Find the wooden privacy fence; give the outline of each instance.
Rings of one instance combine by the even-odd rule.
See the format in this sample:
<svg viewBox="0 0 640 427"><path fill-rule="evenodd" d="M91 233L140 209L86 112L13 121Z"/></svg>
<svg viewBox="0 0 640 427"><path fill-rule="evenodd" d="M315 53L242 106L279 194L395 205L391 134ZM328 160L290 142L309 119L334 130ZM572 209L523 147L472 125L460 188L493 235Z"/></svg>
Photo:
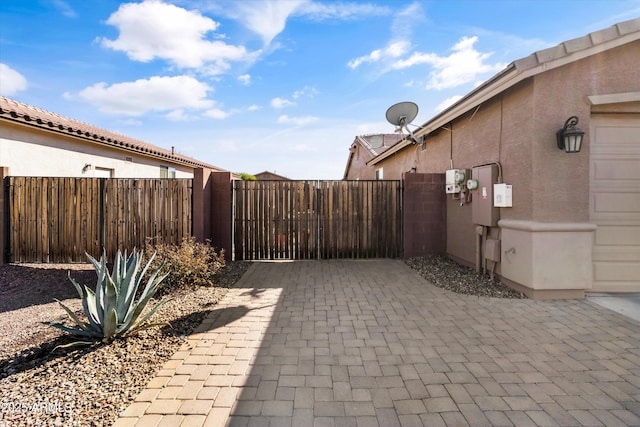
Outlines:
<svg viewBox="0 0 640 427"><path fill-rule="evenodd" d="M108 258L112 259L118 249L130 251L134 248L143 248L147 242L179 243L192 234L192 179L145 179L91 178L27 177L9 177L8 199L9 211L9 262L87 262L85 251L98 258L105 249Z"/></svg>
<svg viewBox="0 0 640 427"><path fill-rule="evenodd" d="M402 190L401 181L234 181L233 186L234 256L236 260L336 258L357 258L400 257L402 253Z"/></svg>

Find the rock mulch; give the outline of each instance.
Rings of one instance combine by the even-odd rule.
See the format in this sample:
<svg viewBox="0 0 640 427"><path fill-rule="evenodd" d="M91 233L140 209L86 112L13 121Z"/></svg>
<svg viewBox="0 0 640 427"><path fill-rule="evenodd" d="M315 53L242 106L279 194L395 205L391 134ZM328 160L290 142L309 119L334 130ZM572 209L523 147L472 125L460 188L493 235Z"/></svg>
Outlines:
<svg viewBox="0 0 640 427"><path fill-rule="evenodd" d="M168 324L163 327L149 329L127 339L115 341L109 345L99 344L94 346L71 349L55 348L74 340L55 329L39 322L66 319L66 314L57 304L49 302L56 298L61 299L73 309L81 313L80 301L67 277L67 269L73 269L71 276L94 287L95 277L92 266L80 265L49 266L43 265L16 265L0 266L0 281L3 285L0 294L0 349L0 426L102 426L111 425L122 411L128 406L161 367L183 343L186 336L196 328L224 294L227 287L233 284L249 268L250 263L229 263L218 276L216 287L185 290L169 295L172 299L157 312L152 320ZM25 298L30 298L27 304L21 302Z"/></svg>
<svg viewBox="0 0 640 427"><path fill-rule="evenodd" d="M483 274L478 274L475 270L457 263L443 256L434 255L434 256L410 258L405 261L407 265L414 269L423 277L434 285L457 293L462 294L486 297L503 298L510 298L525 299L526 295L518 291L514 290L503 284L497 278L491 279L489 275Z"/></svg>

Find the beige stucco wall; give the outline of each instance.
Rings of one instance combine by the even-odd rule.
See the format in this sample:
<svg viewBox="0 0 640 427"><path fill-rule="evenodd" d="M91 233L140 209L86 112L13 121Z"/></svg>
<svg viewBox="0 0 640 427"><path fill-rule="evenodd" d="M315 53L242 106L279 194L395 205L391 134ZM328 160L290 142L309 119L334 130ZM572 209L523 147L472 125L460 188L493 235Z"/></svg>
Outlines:
<svg viewBox="0 0 640 427"><path fill-rule="evenodd" d="M93 177L99 173L95 168L113 169L113 178L160 178L160 165L175 168L177 178L193 178L193 168L172 164L159 159L154 159L138 155L132 152L103 147L70 136L54 134L16 124L1 122L0 127L0 166L10 167L9 174L15 176ZM133 161L126 161L127 156Z"/></svg>

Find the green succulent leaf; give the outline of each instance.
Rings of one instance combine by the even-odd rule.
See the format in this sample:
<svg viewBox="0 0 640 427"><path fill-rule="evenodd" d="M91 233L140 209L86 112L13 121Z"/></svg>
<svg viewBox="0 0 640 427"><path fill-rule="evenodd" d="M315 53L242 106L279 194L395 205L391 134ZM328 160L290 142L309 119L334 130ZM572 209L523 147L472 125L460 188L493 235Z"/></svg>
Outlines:
<svg viewBox="0 0 640 427"><path fill-rule="evenodd" d="M92 341L75 341L73 342L68 344L56 346L53 351L57 350L59 348L68 348L73 347L87 345L91 345L95 343Z"/></svg>
<svg viewBox="0 0 640 427"><path fill-rule="evenodd" d="M64 304L60 301L56 299L56 300L61 307L65 310L68 315L75 323L78 327L85 331L90 332L90 328L88 323L80 321L76 314Z"/></svg>
<svg viewBox="0 0 640 427"><path fill-rule="evenodd" d="M109 340L114 337L117 327L117 317L115 308L111 308L107 313L104 324L103 329L103 340Z"/></svg>
<svg viewBox="0 0 640 427"><path fill-rule="evenodd" d="M159 274L162 267L153 271L137 301L136 300L141 283L156 254L142 267L142 253L135 250L130 254L117 251L112 272L108 271L106 256L104 251L99 261L87 253L87 257L94 267L97 277L95 291L86 286L80 284L69 275L70 280L80 296L87 321L83 321L70 309L62 303L58 301L76 326L69 326L62 323L52 322L44 323L50 326L60 329L70 334L85 338L106 342L139 330L159 325L159 323L149 323L148 321L166 301L162 301L148 311L147 306L157 291L162 281L166 278L166 274ZM60 347L64 348L79 345L92 344L86 341L78 341Z"/></svg>
<svg viewBox="0 0 640 427"><path fill-rule="evenodd" d="M70 327L64 324L56 322L42 322L46 325L54 327L62 330L73 335L81 336L86 337L97 337L97 335L87 331L77 328Z"/></svg>

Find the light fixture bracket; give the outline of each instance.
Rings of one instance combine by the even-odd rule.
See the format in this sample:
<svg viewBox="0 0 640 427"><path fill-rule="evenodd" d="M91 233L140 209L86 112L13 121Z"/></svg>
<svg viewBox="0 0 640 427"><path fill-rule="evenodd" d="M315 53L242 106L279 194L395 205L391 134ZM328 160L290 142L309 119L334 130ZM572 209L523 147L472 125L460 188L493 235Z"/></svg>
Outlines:
<svg viewBox="0 0 640 427"><path fill-rule="evenodd" d="M575 153L580 152L585 132L577 127L579 120L577 116L571 116L566 121L562 129L561 129L556 132L557 144L558 148L565 151L567 153Z"/></svg>

